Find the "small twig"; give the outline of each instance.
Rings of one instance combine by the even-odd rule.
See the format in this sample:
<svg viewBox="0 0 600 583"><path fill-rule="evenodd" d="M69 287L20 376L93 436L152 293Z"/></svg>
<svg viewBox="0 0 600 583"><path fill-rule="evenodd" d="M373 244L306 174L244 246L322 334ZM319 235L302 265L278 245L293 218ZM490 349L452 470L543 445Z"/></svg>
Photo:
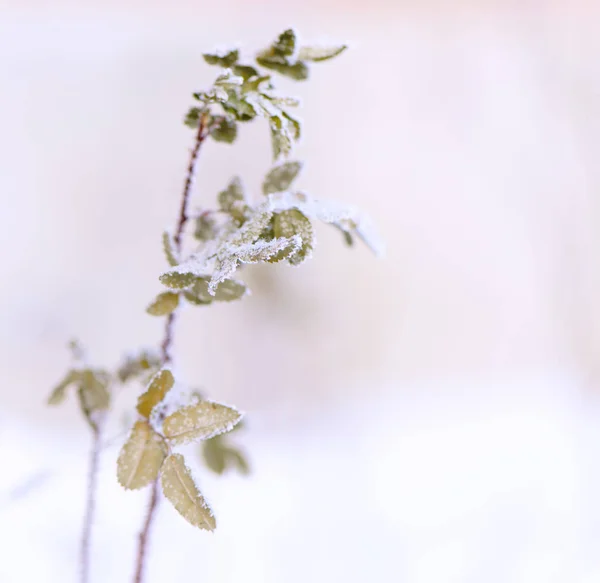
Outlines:
<svg viewBox="0 0 600 583"><path fill-rule="evenodd" d="M143 527L139 535L138 552L136 570L134 580L135 583L142 583L143 579L147 546L150 532L155 513L158 503L158 480L155 480L152 485L151 497Z"/></svg>
<svg viewBox="0 0 600 583"><path fill-rule="evenodd" d="M191 152L187 169L177 225L173 239L177 253L181 253L183 231L188 219L188 208L190 195L194 180L199 152L202 144L208 135L210 128L206 128L207 118L205 114L201 116L194 146ZM159 488L158 479L152 485L151 496L143 526L139 538L134 583L143 583L143 578L149 537L153 521L159 502ZM174 326L176 319L176 311L169 314L166 320L163 340L161 344L162 360L164 365L172 362L171 348L173 342Z"/></svg>
<svg viewBox="0 0 600 583"><path fill-rule="evenodd" d="M80 569L81 567L80 579L81 583L88 583L89 579L90 555L90 546L91 534L95 511L95 494L97 486L97 481L99 465L99 458L101 447L101 434L100 425L95 423L92 429L93 438L89 468L87 490L87 498L81 542L80 555Z"/></svg>

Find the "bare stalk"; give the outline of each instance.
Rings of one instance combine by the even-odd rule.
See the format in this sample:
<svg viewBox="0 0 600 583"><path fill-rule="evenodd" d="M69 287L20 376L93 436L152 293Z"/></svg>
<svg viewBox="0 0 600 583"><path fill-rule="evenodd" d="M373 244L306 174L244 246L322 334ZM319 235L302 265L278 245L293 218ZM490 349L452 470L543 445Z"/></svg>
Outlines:
<svg viewBox="0 0 600 583"><path fill-rule="evenodd" d="M194 180L200 147L208 135L206 115L201 115L199 126L196 136L194 146L191 151L181 201L179 215L174 236L174 242L177 253L181 253L183 231L188 219L188 204ZM142 583L143 581L150 532L159 501L159 488L158 479L152 485L150 501L147 510L142 529L139 535L134 583ZM173 361L171 351L174 333L174 327L176 320L176 311L172 311L167 317L163 340L161 344L162 360L164 365Z"/></svg>
<svg viewBox="0 0 600 583"><path fill-rule="evenodd" d="M87 496L80 550L80 579L81 583L88 583L89 578L91 534L95 511L95 494L97 486L97 482L99 463L99 458L101 447L101 433L100 426L96 423L92 426L92 430L93 437L89 468L87 490Z"/></svg>

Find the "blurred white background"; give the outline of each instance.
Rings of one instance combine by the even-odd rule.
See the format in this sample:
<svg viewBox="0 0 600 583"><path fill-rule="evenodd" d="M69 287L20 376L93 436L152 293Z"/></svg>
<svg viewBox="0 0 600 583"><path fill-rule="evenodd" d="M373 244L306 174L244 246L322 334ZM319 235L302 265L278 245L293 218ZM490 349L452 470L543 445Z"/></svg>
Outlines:
<svg viewBox="0 0 600 583"><path fill-rule="evenodd" d="M254 52L291 24L308 40L347 40L353 49L334 62L315 66L310 83L284 85L304 102L305 137L296 155L308 159L301 185L316 196L358 203L374 217L389 247L386 259L377 262L365 249L346 250L337 233L321 229L314 260L301 269L254 270L252 298L238 304L186 312L177 336L180 374L192 385L247 412L248 431L240 438L252 458L253 476L214 478L198 466L195 470L220 524L214 536L194 531L164 504L154 533L148 583L193 579L214 582L396 581L410 583L592 582L600 579L600 415L597 356L600 315L599 193L600 119L600 8L595 2L372 2L246 0L54 2L4 0L0 5L0 235L2 239L0 460L0 583L76 581L78 541L83 503L88 433L72 405L49 411L45 396L69 364L66 341L78 336L99 365L112 365L124 350L159 342L163 325L142 310L159 288L157 275L163 267L159 234L174 221L192 134L181 123L192 93L210 83L215 71L204 64L200 53L233 40ZM94 582L130 581L135 541L147 495L121 492L113 475L118 442L103 456L94 559ZM267 128L259 124L244 128L237 148L211 144L202 152L195 202L205 204L237 172L255 192L270 163ZM137 395L124 394L117 404L124 411ZM123 423L116 413L112 426L117 435Z"/></svg>

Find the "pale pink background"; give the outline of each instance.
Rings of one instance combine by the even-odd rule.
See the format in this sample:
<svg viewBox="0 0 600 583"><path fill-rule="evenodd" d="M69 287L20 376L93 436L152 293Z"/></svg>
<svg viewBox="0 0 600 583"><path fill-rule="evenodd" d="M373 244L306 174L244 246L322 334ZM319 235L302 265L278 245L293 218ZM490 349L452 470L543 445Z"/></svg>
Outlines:
<svg viewBox="0 0 600 583"><path fill-rule="evenodd" d="M304 100L305 137L297 156L309 159L301 185L316 195L355 202L372 214L388 244L387 259L376 262L365 249L345 250L336 233L321 228L314 261L300 269L255 270L250 276L255 294L243 303L187 312L178 334L179 372L186 381L248 412L247 446L255 467L251 479L214 478L197 468L199 479L221 523L215 536L194 532L165 504L161 511L148 583L168 582L192 574L200 581L399 581L413 583L480 582L592 582L600 577L598 350L600 311L599 197L600 111L599 7L593 2L470 3L310 2L7 2L0 3L0 176L2 259L0 361L2 373L0 420L0 582L75 581L77 542L83 496L87 434L72 405L48 411L43 399L69 362L64 343L75 334L98 363L112 363L124 349L158 341L162 326L142 309L159 287L160 231L173 222L191 135L179 122L192 92L209 83L214 72L202 63L201 52L231 39L253 50L292 23L306 38L348 40L353 49L334 63L317 66L310 84L285 86ZM93 581L129 581L134 542L146 494L121 493L114 479L115 445L104 457ZM238 148L211 145L201 156L198 202L213 196L236 171L255 193L270 162L266 128L258 124L244 129ZM123 394L110 430L121 431L120 415L136 397Z"/></svg>

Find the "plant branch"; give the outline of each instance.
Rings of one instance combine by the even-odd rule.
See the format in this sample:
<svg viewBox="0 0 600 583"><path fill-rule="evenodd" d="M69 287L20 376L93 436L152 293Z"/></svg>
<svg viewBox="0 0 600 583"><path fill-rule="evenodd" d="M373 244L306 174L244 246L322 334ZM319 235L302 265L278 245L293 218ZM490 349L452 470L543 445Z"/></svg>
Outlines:
<svg viewBox="0 0 600 583"><path fill-rule="evenodd" d="M190 195L194 181L199 153L202 145L209 133L207 126L207 115L203 114L200 118L194 145L191 151L182 195L179 214L174 237L175 249L179 255L182 249L182 235L188 219L188 209ZM139 536L136 568L134 583L142 583L149 539L152 524L159 503L158 478L152 485L151 496L143 526ZM172 347L176 317L176 310L167 315L163 340L161 344L161 349L163 365L172 362L171 347Z"/></svg>
<svg viewBox="0 0 600 583"><path fill-rule="evenodd" d="M92 425L93 437L89 469L87 489L87 500L81 541L80 556L80 569L81 567L80 579L81 583L87 583L89 579L90 555L90 546L91 534L95 511L95 493L97 486L97 482L99 462L99 458L101 447L101 432L99 424Z"/></svg>

